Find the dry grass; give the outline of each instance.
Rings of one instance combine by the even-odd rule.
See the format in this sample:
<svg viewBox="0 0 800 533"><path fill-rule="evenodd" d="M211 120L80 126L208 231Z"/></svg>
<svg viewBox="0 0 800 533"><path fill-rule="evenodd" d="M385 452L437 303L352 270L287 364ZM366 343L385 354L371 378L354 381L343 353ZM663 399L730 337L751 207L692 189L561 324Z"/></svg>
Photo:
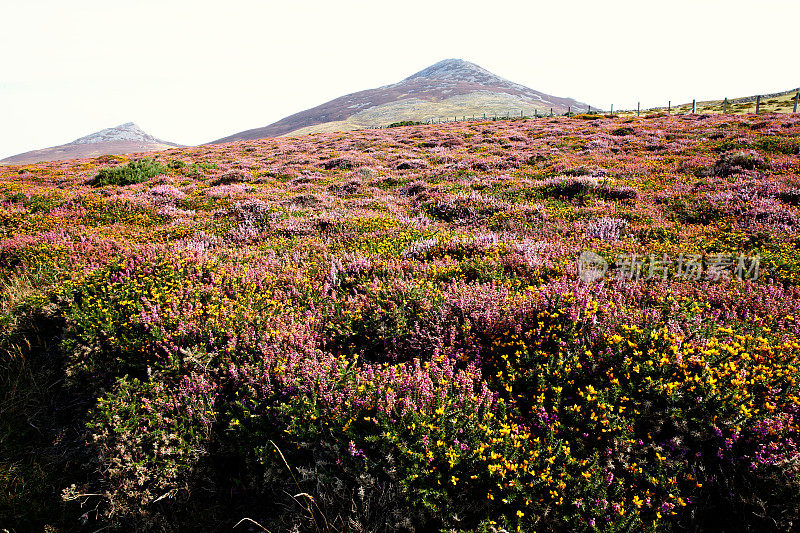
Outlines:
<svg viewBox="0 0 800 533"><path fill-rule="evenodd" d="M0 284L0 349L5 357L15 358L21 356L26 349L31 349L24 337L15 342L13 333L17 328L20 319L17 311L22 304L33 296L36 292L31 276L27 274L16 274Z"/></svg>
<svg viewBox="0 0 800 533"><path fill-rule="evenodd" d="M762 97L759 110L759 114L775 113L784 114L793 112L794 106L794 98L798 91L794 89L773 97ZM736 102L739 98L730 98L727 107L727 114L752 114L756 112L756 102L754 96L751 102ZM722 114L725 110L724 99L719 100L703 101L696 102L696 114ZM692 102L671 106L671 113L677 115L692 114ZM636 115L636 110L621 110L615 111L615 115L626 116ZM667 107L642 110L642 114L654 112L667 112Z"/></svg>
<svg viewBox="0 0 800 533"><path fill-rule="evenodd" d="M475 92L465 95L459 95L435 101L410 98L373 107L357 113L345 120L306 127L292 132L286 136L295 136L307 134L325 132L346 131L387 125L393 122L407 121L449 120L484 116L484 112L489 119L493 116L519 116L521 110L526 116L532 116L535 109L540 115L549 114L550 107L545 108L541 103L509 94L501 94L485 92ZM563 114L567 109L554 108L554 113Z"/></svg>

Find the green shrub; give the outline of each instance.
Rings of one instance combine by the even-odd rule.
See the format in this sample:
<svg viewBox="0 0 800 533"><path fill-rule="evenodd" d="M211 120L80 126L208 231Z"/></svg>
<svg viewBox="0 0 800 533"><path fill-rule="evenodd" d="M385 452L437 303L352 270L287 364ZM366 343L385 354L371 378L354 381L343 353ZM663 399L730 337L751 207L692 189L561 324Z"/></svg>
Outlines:
<svg viewBox="0 0 800 533"><path fill-rule="evenodd" d="M92 181L91 184L96 187L108 185L119 185L121 186L143 182L167 171L167 167L151 159L140 159L142 160L132 161L123 166L114 167L101 169Z"/></svg>
<svg viewBox="0 0 800 533"><path fill-rule="evenodd" d="M219 168L217 164L213 163L197 162L192 165L188 166L184 172L189 176L196 178L202 176L206 170L218 170Z"/></svg>
<svg viewBox="0 0 800 533"><path fill-rule="evenodd" d="M765 152L777 153L785 155L796 155L800 154L800 144L790 139L775 137L763 137L756 140L753 144L754 147Z"/></svg>
<svg viewBox="0 0 800 533"><path fill-rule="evenodd" d="M388 125L389 128L399 127L406 126L421 125L422 123L423 122L413 121L398 121L400 122L395 122Z"/></svg>

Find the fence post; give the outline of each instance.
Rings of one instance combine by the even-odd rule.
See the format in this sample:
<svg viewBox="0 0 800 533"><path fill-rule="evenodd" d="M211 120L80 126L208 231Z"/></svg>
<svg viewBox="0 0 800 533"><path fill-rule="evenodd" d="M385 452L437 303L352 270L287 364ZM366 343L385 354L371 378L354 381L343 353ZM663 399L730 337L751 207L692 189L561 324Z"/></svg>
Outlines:
<svg viewBox="0 0 800 533"><path fill-rule="evenodd" d="M692 114L695 114L696 112L696 101L697 100L693 99L692 108Z"/></svg>
<svg viewBox="0 0 800 533"><path fill-rule="evenodd" d="M800 89L799 87L795 97L794 104L794 108L793 113L797 113L798 101L799 99L800 101Z"/></svg>

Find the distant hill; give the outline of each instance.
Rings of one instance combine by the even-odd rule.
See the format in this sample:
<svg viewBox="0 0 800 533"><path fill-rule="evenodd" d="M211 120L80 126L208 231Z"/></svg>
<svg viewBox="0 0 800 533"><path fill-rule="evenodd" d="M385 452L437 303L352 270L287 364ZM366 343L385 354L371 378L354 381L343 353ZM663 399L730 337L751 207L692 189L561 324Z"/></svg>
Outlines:
<svg viewBox="0 0 800 533"><path fill-rule="evenodd" d="M761 95L760 113L791 113L794 109L794 99L799 89L795 88L783 92ZM727 113L735 114L755 113L756 107L757 95L728 99ZM725 110L724 99L719 100L696 102L696 113L720 113ZM673 112L677 114L690 113L692 109L692 103L686 103L673 107Z"/></svg>
<svg viewBox="0 0 800 533"><path fill-rule="evenodd" d="M129 122L118 126L101 130L75 140L67 144L23 153L0 160L1 164L25 164L109 155L117 155L140 152L158 151L181 146L181 145L158 139L146 133L133 122Z"/></svg>
<svg viewBox="0 0 800 533"><path fill-rule="evenodd" d="M219 143L327 131L344 131L409 120L420 121L450 117L516 114L523 113L533 115L535 109L541 114L551 112L564 113L570 106L573 112L586 111L589 106L573 99L549 95L499 77L475 64L459 59L448 59L437 63L406 78L398 83L346 95L310 109L296 113L267 126L237 133L212 142Z"/></svg>

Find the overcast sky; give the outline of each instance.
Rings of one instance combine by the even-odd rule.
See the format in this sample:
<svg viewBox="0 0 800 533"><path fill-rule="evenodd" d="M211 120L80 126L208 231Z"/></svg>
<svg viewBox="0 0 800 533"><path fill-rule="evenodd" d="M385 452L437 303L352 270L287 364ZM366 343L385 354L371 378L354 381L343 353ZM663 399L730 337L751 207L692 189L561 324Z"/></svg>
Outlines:
<svg viewBox="0 0 800 533"><path fill-rule="evenodd" d="M572 97L599 107L632 108L640 100L644 106L764 93L800 86L797 58L800 3L796 0L763 0L759 2L696 0L663 2L578 0L502 2L373 1L228 1L0 0L0 157L64 143L106 127L133 121L158 138L185 144L200 144L246 129L267 125L285 116L351 92L393 83L446 57L469 60L501 76L548 94Z"/></svg>

